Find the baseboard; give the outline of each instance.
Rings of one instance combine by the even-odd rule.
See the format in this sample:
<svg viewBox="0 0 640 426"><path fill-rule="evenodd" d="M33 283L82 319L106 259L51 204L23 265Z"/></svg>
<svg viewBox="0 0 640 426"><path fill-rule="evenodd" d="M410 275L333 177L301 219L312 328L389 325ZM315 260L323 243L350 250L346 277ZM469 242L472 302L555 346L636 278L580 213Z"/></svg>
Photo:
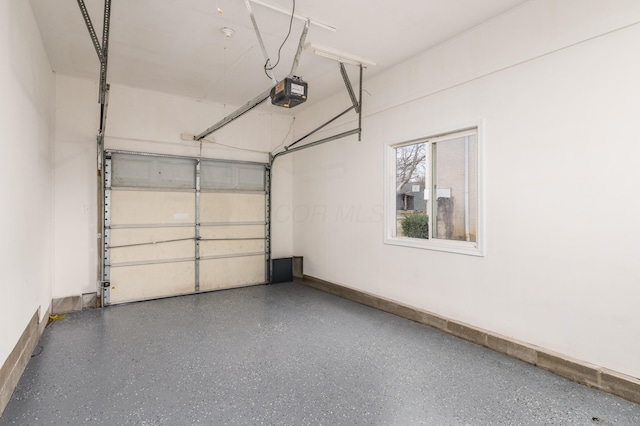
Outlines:
<svg viewBox="0 0 640 426"><path fill-rule="evenodd" d="M86 293L82 295L82 309L90 309L98 307L98 297L97 293Z"/></svg>
<svg viewBox="0 0 640 426"><path fill-rule="evenodd" d="M625 399L640 405L640 380L636 378L583 362L549 350L522 342L463 323L412 307L365 292L326 281L305 274L302 281L298 281L307 286L357 302L434 328L536 366L576 382Z"/></svg>
<svg viewBox="0 0 640 426"><path fill-rule="evenodd" d="M11 353L0 369L0 417L10 400L22 374L26 367L47 323L51 308L50 306L41 322L39 318L39 308L33 315Z"/></svg>
<svg viewBox="0 0 640 426"><path fill-rule="evenodd" d="M85 294L54 299L52 301L52 314L61 314L80 311L84 309L97 307L97 293L87 293Z"/></svg>

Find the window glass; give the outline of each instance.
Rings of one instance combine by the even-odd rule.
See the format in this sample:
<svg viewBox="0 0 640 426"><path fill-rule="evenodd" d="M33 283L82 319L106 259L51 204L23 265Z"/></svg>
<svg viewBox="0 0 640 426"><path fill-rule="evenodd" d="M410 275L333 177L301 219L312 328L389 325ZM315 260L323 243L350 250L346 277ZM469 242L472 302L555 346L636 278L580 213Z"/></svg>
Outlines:
<svg viewBox="0 0 640 426"><path fill-rule="evenodd" d="M201 188L204 190L224 190L247 191L265 191L265 167L261 164L248 164L209 160L203 160L201 163Z"/></svg>
<svg viewBox="0 0 640 426"><path fill-rule="evenodd" d="M477 137L473 135L469 135L432 144L433 153L433 180L436 192L434 214L434 238L450 240L469 241L476 241L477 203L477 154Z"/></svg>
<svg viewBox="0 0 640 426"><path fill-rule="evenodd" d="M427 169L427 143L417 143L396 148L396 235L401 237L428 238L428 227L427 204L425 197L425 180Z"/></svg>
<svg viewBox="0 0 640 426"><path fill-rule="evenodd" d="M112 186L117 187L167 188L186 189L195 189L195 160L178 158L173 158L117 153L113 155Z"/></svg>
<svg viewBox="0 0 640 426"><path fill-rule="evenodd" d="M408 143L391 146L393 162L393 190L388 193L393 195L393 200L387 199L389 216L387 238L387 242L399 242L403 245L442 249L438 242L447 243L460 242L455 248L466 247L477 248L479 223L478 145L477 128Z"/></svg>

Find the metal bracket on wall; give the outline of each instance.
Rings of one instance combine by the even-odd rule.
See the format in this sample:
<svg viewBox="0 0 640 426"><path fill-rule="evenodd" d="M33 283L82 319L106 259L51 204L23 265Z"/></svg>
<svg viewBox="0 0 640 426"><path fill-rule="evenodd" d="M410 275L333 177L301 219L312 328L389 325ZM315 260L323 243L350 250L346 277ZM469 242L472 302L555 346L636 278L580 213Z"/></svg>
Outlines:
<svg viewBox="0 0 640 426"><path fill-rule="evenodd" d="M309 18L305 22L298 45L298 47L293 61L291 71L290 69L289 77L293 77L296 71L299 64L299 60L305 43L310 23Z"/></svg>
<svg viewBox="0 0 640 426"><path fill-rule="evenodd" d="M100 44L90 17L85 4L83 0L77 0L81 13L95 49L100 63L99 101L101 106L100 117L100 123L98 135L104 135L106 124L107 93L109 89L107 82L108 51L110 26L111 4L111 0L105 0L104 7L102 44Z"/></svg>
<svg viewBox="0 0 640 426"><path fill-rule="evenodd" d="M346 70L344 64L340 61L340 71L348 93L351 99L354 108L356 113L360 114L360 103L356 97L353 88Z"/></svg>
<svg viewBox="0 0 640 426"><path fill-rule="evenodd" d="M97 272L99 283L108 282L109 278L109 253L108 248L109 244L108 211L107 201L110 197L110 182L106 182L108 173L104 171L105 165L104 141L106 126L109 93L110 87L107 81L108 53L111 12L111 0L104 0L102 43L100 43L84 1L85 0L77 0L78 5L97 55L100 66L100 72L98 102L100 106L100 115L96 141L97 149L97 155L96 159L98 178L98 209L97 226L103 230L98 236L99 268ZM98 293L101 297L101 305L105 307L105 294L106 294L106 304L109 303L108 293L105 293L104 287L99 284Z"/></svg>
<svg viewBox="0 0 640 426"><path fill-rule="evenodd" d="M196 160L195 197L195 292L200 292L200 251L201 229L201 159Z"/></svg>
<svg viewBox="0 0 640 426"><path fill-rule="evenodd" d="M274 154L271 163L278 157L295 151L324 143L354 134L358 133L358 140L361 141L362 92L363 65L359 65L359 99L357 100L343 63L340 63L340 70L348 92L352 101L352 105L335 116L284 148L284 150ZM314 134L323 128L340 118L351 110L356 110L358 117L358 128L332 136L292 149L295 145Z"/></svg>
<svg viewBox="0 0 640 426"><path fill-rule="evenodd" d="M104 307L110 304L110 282L106 281L103 281L99 282L101 301L101 307Z"/></svg>
<svg viewBox="0 0 640 426"><path fill-rule="evenodd" d="M101 279L100 283L110 282L110 262L111 220L111 188L112 166L112 160L110 156L105 156L104 164L103 185L104 197L102 217L103 221L101 225L102 231L102 246L100 266L101 274ZM103 297L101 303L102 308L110 303L109 293L104 299L105 293L104 287L102 284L99 289L99 294Z"/></svg>
<svg viewBox="0 0 640 426"><path fill-rule="evenodd" d="M265 196L265 260L266 264L265 271L265 283L271 284L272 279L271 256L271 211L272 207L271 192L271 167L272 157L270 153L269 158L269 163L265 168L265 189L266 187Z"/></svg>

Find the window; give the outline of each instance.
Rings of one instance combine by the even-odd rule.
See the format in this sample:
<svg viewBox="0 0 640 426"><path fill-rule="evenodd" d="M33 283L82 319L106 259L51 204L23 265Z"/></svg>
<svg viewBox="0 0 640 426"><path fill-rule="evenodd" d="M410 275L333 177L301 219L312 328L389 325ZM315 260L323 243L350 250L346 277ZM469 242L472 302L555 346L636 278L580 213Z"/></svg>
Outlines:
<svg viewBox="0 0 640 426"><path fill-rule="evenodd" d="M478 130L475 128L388 146L387 151L386 243L422 248L469 254L481 255L481 237L479 191Z"/></svg>

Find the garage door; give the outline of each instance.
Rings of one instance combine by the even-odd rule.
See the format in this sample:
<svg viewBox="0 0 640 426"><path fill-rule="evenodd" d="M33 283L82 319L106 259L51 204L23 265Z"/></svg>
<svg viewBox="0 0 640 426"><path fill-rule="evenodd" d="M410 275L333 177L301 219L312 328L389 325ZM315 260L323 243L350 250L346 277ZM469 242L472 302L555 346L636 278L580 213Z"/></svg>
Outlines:
<svg viewBox="0 0 640 426"><path fill-rule="evenodd" d="M265 164L259 164L116 152L107 152L105 162L105 281L111 283L103 303L114 304L265 283L267 279L266 263L266 221Z"/></svg>

